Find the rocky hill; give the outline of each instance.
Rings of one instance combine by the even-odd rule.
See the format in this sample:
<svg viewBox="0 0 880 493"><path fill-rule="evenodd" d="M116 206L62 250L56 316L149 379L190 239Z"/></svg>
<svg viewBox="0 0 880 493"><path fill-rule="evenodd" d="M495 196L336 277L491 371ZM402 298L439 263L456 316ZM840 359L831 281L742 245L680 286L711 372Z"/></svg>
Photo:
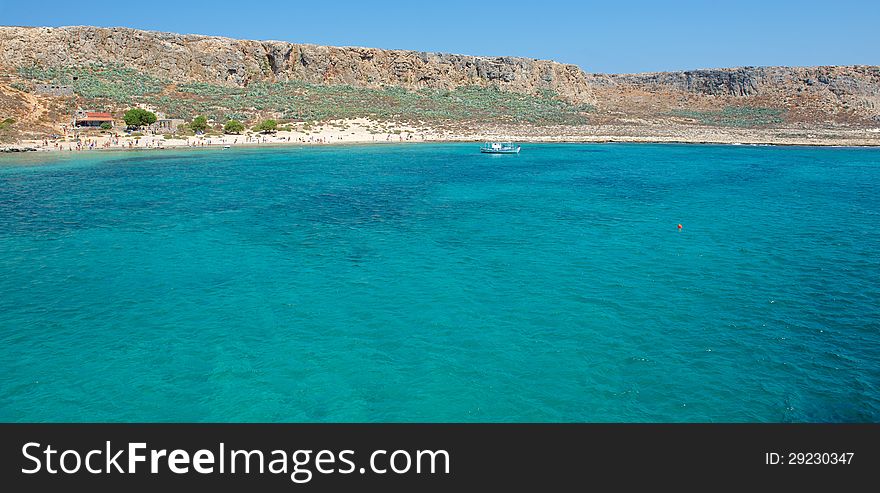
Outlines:
<svg viewBox="0 0 880 493"><path fill-rule="evenodd" d="M295 80L321 84L347 84L368 87L391 85L414 89L427 87L448 89L464 85L496 85L502 89L518 92L533 92L539 89L551 90L574 99L587 99L589 90L585 75L578 67L549 61L509 57L493 58L397 50L383 50L370 48L321 46L272 41L254 41L196 35L185 35L120 28L76 27L54 28L0 27L0 66L11 67L85 65L96 62L118 62L163 80L245 86L254 82L275 82Z"/></svg>
<svg viewBox="0 0 880 493"><path fill-rule="evenodd" d="M778 67L753 67L638 74L596 74L552 61L510 57L487 57L350 47L334 47L111 28L76 26L55 28L31 27L0 27L0 116L50 125L52 118L61 118L72 106L87 105L115 111L132 104L145 104L184 119L203 113L218 119L269 116L303 121L355 117L453 122L462 121L520 125L617 125L640 127L677 125L710 127L773 128L782 126L868 128L880 126L880 66ZM74 95L36 95L29 89L42 84L67 84Z"/></svg>
<svg viewBox="0 0 880 493"><path fill-rule="evenodd" d="M816 123L830 121L845 123L879 123L880 116L880 66L825 66L821 67L745 67L741 68L616 75L596 75L590 79L592 88L605 87L607 92L625 94L635 92L646 92L660 97L664 95L683 96L703 96L703 103L711 106L713 100L721 100L729 104L748 104L785 110L792 117L797 115L800 121ZM689 104L701 104L691 100Z"/></svg>

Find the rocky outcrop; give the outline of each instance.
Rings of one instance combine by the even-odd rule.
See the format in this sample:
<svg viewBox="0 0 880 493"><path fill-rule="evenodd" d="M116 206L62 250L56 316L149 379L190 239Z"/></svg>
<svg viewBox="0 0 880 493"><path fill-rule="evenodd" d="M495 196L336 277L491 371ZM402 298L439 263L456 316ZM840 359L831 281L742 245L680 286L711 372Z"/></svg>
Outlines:
<svg viewBox="0 0 880 493"><path fill-rule="evenodd" d="M849 67L827 66L825 67L747 67L728 69L696 70L691 71L595 76L603 80L603 84L637 86L648 90L663 91L679 91L718 96L752 96L764 93L781 92L815 91L828 90L839 96L880 96L880 67L872 66L859 66Z"/></svg>
<svg viewBox="0 0 880 493"><path fill-rule="evenodd" d="M34 66L82 65L99 62L119 63L168 81L195 81L243 86L256 81L273 82L291 80L331 84L347 84L369 87L392 85L415 89L427 87L448 89L464 85L496 86L503 90L526 93L549 89L576 102L591 99L586 74L577 67L550 61L508 57L483 57L398 50L307 45L275 41L254 41L196 35L185 35L129 29L75 26L55 28L0 27L0 65L11 68Z"/></svg>
<svg viewBox="0 0 880 493"><path fill-rule="evenodd" d="M752 106L784 110L788 121L809 124L838 123L860 125L876 125L880 120L880 66L822 66L818 67L751 67L640 74L589 75L594 98L612 105L619 110L632 114L634 105L641 104L645 111L666 112L687 109L703 110L728 106Z"/></svg>
<svg viewBox="0 0 880 493"><path fill-rule="evenodd" d="M36 147L32 146L25 146L20 145L16 146L0 146L0 153L8 153L29 152L35 152L40 150Z"/></svg>
<svg viewBox="0 0 880 493"><path fill-rule="evenodd" d="M703 70L638 74L632 75L616 75L610 76L614 83L639 86L655 90L672 90L714 95L748 96L758 94L761 81L760 74L750 68L740 68L738 69Z"/></svg>

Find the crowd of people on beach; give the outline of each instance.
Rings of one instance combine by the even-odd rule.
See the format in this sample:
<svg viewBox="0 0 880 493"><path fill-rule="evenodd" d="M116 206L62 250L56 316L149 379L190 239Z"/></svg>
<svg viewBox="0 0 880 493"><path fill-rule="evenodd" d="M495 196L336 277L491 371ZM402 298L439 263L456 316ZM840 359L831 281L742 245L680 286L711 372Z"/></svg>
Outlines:
<svg viewBox="0 0 880 493"><path fill-rule="evenodd" d="M67 150L70 151L94 150L100 148L106 149L111 147L114 142L112 137L109 139L101 142L97 139L82 139L69 142L55 142L50 145L58 150L65 150L64 147L67 143ZM49 148L50 146L48 139L43 139L43 148ZM117 138L115 142L119 142Z"/></svg>

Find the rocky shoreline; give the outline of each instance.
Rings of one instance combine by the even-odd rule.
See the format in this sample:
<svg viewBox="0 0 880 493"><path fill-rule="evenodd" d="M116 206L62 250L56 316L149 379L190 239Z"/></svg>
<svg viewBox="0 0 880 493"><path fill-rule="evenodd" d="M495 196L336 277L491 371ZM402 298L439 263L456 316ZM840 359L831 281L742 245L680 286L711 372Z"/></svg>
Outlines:
<svg viewBox="0 0 880 493"><path fill-rule="evenodd" d="M9 153L32 152L36 152L42 150L40 147L31 145L16 145L14 146L0 146L0 153Z"/></svg>

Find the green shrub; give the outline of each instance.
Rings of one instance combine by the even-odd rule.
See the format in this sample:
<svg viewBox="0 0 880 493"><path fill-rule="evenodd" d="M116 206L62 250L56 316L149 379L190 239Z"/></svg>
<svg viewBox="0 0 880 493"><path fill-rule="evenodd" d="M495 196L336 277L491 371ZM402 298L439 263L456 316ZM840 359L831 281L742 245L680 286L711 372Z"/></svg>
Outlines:
<svg viewBox="0 0 880 493"><path fill-rule="evenodd" d="M157 118L155 114L147 110L140 108L132 108L125 112L123 119L129 127L139 128L139 127L152 124L156 122Z"/></svg>
<svg viewBox="0 0 880 493"><path fill-rule="evenodd" d="M196 116L190 124L191 129L196 132L204 132L208 129L207 118L204 116Z"/></svg>
<svg viewBox="0 0 880 493"><path fill-rule="evenodd" d="M224 133L231 134L239 134L245 130L244 125L240 121L236 120L228 120L224 126Z"/></svg>
<svg viewBox="0 0 880 493"><path fill-rule="evenodd" d="M103 122L102 124L101 122L100 128L103 130L110 130L114 127L113 126L110 122Z"/></svg>
<svg viewBox="0 0 880 493"><path fill-rule="evenodd" d="M253 130L257 132L266 133L273 132L277 131L277 120L268 119L263 121L254 127Z"/></svg>

